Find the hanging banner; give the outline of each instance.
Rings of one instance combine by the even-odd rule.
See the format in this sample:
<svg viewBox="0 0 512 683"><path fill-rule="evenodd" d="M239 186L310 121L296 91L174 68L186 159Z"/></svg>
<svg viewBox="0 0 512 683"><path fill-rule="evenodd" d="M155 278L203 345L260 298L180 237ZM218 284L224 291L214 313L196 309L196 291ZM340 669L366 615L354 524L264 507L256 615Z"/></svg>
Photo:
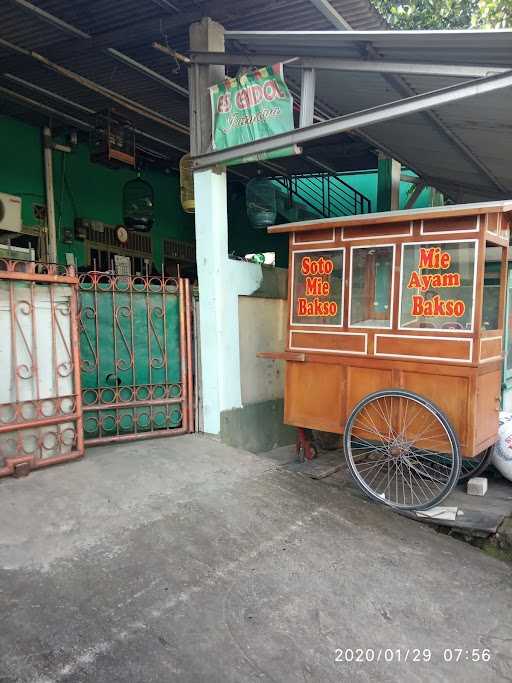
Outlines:
<svg viewBox="0 0 512 683"><path fill-rule="evenodd" d="M213 132L212 145L215 151L250 142L292 130L294 126L293 113L293 99L284 80L282 63L248 72L236 78L228 78L220 84L210 87ZM281 157L300 153L301 149L294 145L268 152L246 156L226 163L231 165Z"/></svg>

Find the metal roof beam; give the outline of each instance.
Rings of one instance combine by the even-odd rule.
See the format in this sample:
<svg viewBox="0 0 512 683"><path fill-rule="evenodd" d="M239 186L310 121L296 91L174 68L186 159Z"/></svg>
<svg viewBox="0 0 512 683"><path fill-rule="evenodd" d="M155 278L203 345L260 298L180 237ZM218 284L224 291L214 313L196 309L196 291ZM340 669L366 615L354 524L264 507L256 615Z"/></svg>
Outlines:
<svg viewBox="0 0 512 683"><path fill-rule="evenodd" d="M480 171L485 175L496 188L503 192L508 192L507 188L501 183L487 167L459 137L449 129L435 113L427 111L422 115L426 120L434 124L435 127L457 147L462 154ZM387 74L383 74L384 79L402 95L407 97L412 96L416 93L401 76ZM372 57L373 59L380 58L378 51L371 44L366 46L366 54ZM335 11L328 0L322 0L331 10ZM331 24L337 28L339 28L337 21L332 19ZM316 0L311 0L314 4Z"/></svg>
<svg viewBox="0 0 512 683"><path fill-rule="evenodd" d="M511 87L512 83L512 70L505 73L429 92L342 116L322 122L248 143L231 147L225 150L196 156L193 163L196 169L206 168L246 156L267 152L325 137L380 123L448 104L464 99Z"/></svg>
<svg viewBox="0 0 512 683"><path fill-rule="evenodd" d="M54 117L75 127L87 131L91 131L93 127L91 124L66 113L49 106L39 101L34 100L0 85L0 94L13 101L19 102L28 108L45 114L51 117ZM142 131L136 130L136 132L150 140L157 143L174 148L174 146L154 136L147 134ZM139 149L156 157L165 158L162 154L154 150L139 146Z"/></svg>
<svg viewBox="0 0 512 683"><path fill-rule="evenodd" d="M469 147L449 128L443 122L435 112L428 111L423 113L423 117L428 123L433 124L435 128L457 148L475 167L487 177L496 188L503 192L508 192L507 188L503 185ZM386 74L384 78L398 93L405 97L409 97L417 94L406 81L401 76ZM367 49L368 53L372 58L376 58L380 57L379 53L371 44Z"/></svg>
<svg viewBox="0 0 512 683"><path fill-rule="evenodd" d="M90 40L86 42L73 39L63 41L53 46L63 53L78 54L92 48L96 50L129 43L130 41L147 42L145 34L151 33L150 41L166 32L176 34L203 16L208 16L220 20L228 14L232 17L242 18L246 17L254 6L254 0L240 0L227 8L225 0L210 0L199 6L193 5L193 9L173 14L166 12L135 22L125 24L90 36ZM33 11L28 0L6 0L22 8ZM48 13L38 7L41 18L46 14L46 20L50 21Z"/></svg>
<svg viewBox="0 0 512 683"><path fill-rule="evenodd" d="M18 7L31 13L64 33L72 35L84 42L84 47L96 49L94 45L91 35L83 31L54 15L33 4L27 0L8 0ZM188 97L188 90L182 86L167 78L161 74L138 62L125 54L111 47L105 47L104 52L120 62L157 82L161 85L178 93L185 97Z"/></svg>
<svg viewBox="0 0 512 683"><path fill-rule="evenodd" d="M153 80L165 87L178 93L187 98L188 98L189 93L188 89L165 77L161 74L140 63L123 53L113 48L108 48L107 51L113 58Z"/></svg>
<svg viewBox="0 0 512 683"><path fill-rule="evenodd" d="M20 102L29 108L37 110L59 119L84 130L90 131L93 127L91 124L66 113L34 100L0 85L0 93L12 100ZM46 89L11 74L2 74L6 77L22 86L35 91L41 94L55 99L68 106L74 107L88 115L93 115L95 112L91 109ZM135 127L134 129L135 133L140 136L181 153L186 153L188 150L160 138ZM248 176L232 168L227 170L233 174L247 180ZM141 150L156 156L162 156L154 150L138 146Z"/></svg>
<svg viewBox="0 0 512 683"><path fill-rule="evenodd" d="M312 5L329 21L329 23L339 30L345 31L346 30L352 30L352 27L332 5L328 0L309 0Z"/></svg>
<svg viewBox="0 0 512 683"><path fill-rule="evenodd" d="M353 72L362 72L438 76L465 78L478 78L505 72L507 68L473 65L450 65L438 63L421 63L393 61L378 59L346 59L334 57L290 57L290 55L268 54L234 54L204 53L193 53L190 57L191 61L198 64L216 64L254 66L283 62L289 68L312 68L320 70L335 70Z"/></svg>
<svg viewBox="0 0 512 683"><path fill-rule="evenodd" d="M58 74L76 82L82 86L105 97L115 102L120 106L158 124L182 134L188 136L189 131L187 126L154 111L142 104L109 89L48 59L44 56L34 51L28 50L0 38L0 45L12 50L25 57L29 57Z"/></svg>
<svg viewBox="0 0 512 683"><path fill-rule="evenodd" d="M193 11L185 12L175 15L166 13L162 16L153 16L147 19L115 28L89 37L96 50L114 45L120 40L124 40L141 35L141 31L153 29L158 32L185 26L198 17L198 11L196 7ZM26 0L8 0L11 4L38 14L41 18L55 26L64 29L67 23L55 17L41 8L36 7ZM83 44L70 40L62 46L75 52L84 48ZM214 3L207 3L206 10L212 5L222 5L221 1Z"/></svg>
<svg viewBox="0 0 512 683"><path fill-rule="evenodd" d="M10 73L3 73L4 77L30 90L33 90L38 93L56 100L67 106L73 107L89 116L93 116L95 112L94 110L38 85ZM169 148L181 153L186 153L188 150L171 143L156 136L150 134L138 128L134 128L135 133ZM9 92L14 93L20 98L24 96L13 91ZM69 116L63 112L56 112L60 115ZM89 124L86 125L91 128Z"/></svg>
<svg viewBox="0 0 512 683"><path fill-rule="evenodd" d="M171 11L177 13L180 11L178 7L173 4L170 0L151 0L154 4L163 9L167 11Z"/></svg>
<svg viewBox="0 0 512 683"><path fill-rule="evenodd" d="M7 0L12 4L21 9L26 10L35 15L47 23L62 31L73 35L76 37L86 39L90 37L88 34L46 11L40 7L33 4L27 0Z"/></svg>

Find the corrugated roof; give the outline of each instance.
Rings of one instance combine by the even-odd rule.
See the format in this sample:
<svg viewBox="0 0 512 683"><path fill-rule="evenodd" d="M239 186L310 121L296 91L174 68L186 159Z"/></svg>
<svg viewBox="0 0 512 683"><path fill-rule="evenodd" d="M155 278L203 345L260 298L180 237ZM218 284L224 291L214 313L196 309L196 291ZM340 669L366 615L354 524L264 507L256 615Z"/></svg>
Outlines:
<svg viewBox="0 0 512 683"><path fill-rule="evenodd" d="M341 31L290 30L284 31L226 30L226 40L235 40L244 45L252 52L275 53L277 45L281 53L293 56L297 54L307 56L330 56L344 58L356 58L361 56L361 50L370 46L380 54L383 59L392 60L401 60L455 64L478 64L498 66L509 66L512 50L512 29L486 31L463 30L441 31Z"/></svg>
<svg viewBox="0 0 512 683"><path fill-rule="evenodd" d="M257 29L329 29L330 23L311 0L262 0L258 3L248 0L172 0L167 12L157 0L94 0L32 0L32 5L37 11L31 11L29 2L12 0L0 4L0 38L22 48L38 52L57 64L131 99L181 124L188 126L188 98L127 66L106 51L108 47L114 48L183 88L188 88L187 68L154 49L151 43L158 41L182 52L188 52L188 25L206 15L219 21L228 29L248 28ZM18 116L30 105L5 99L5 89L33 99L41 106L51 107L90 124L93 118L83 108L97 110L113 104L111 100L64 76L44 67L29 57L16 54L0 44L0 94L1 112ZM354 28L382 28L387 25L368 0L332 0L332 4ZM130 111L125 112L139 127L182 150L188 148L187 136L168 129ZM311 170L311 166L305 158L284 161L282 167L291 170ZM371 163L372 155L358 150L359 162ZM342 136L334 150L351 141L351 136ZM5 76L5 72L25 80L25 86ZM34 88L30 84L67 100L57 99ZM40 114L41 122L48 120L44 108ZM256 171L251 167L243 171L250 176ZM30 112L30 120L34 121L34 111ZM156 144L155 149L160 152L162 147Z"/></svg>
<svg viewBox="0 0 512 683"><path fill-rule="evenodd" d="M433 110L374 125L358 133L369 137L376 146L391 153L429 180L436 181L438 187L463 200L512 196L512 167L508 160L512 157L512 92L510 88L482 97L477 97L444 105ZM250 54L251 63L257 63L257 54L277 54L290 57L333 57L355 59L367 54L383 60L452 65L469 65L512 68L512 30L495 31L376 31L317 32L313 31L261 32L231 31L226 34L232 52ZM354 73L346 71L317 70L316 101L329 117L347 114L397 100L407 95L424 93L459 83L469 79L443 76L401 76L400 80L377 73Z"/></svg>
<svg viewBox="0 0 512 683"><path fill-rule="evenodd" d="M107 48L112 47L181 87L187 89L187 69L151 47L155 40L185 53L188 48L188 24L207 13L227 28L228 48L253 54L250 62L257 62L257 54L278 52L284 56L328 56L356 58L366 55L394 61L406 60L512 68L512 31L395 32L383 30L387 26L368 0L330 0L331 5L355 31L335 31L314 0L239 0L235 3L230 0L173 0L167 12L157 0L94 0L32 0L39 12L29 11L26 1L3 3L0 12L0 38L19 47L39 52L53 61L180 124L188 126L188 97L120 62ZM307 144L303 156L282 159L274 163L277 173L317 170L308 157L341 171L372 166L373 148L386 150L444 189L464 199L496 197L512 192L512 171L508 162L512 154L511 93L504 90L482 100L475 98L441 107L433 114L417 114L356 132L360 139L346 134ZM113 104L109 98L0 45L0 85L1 111L19 116L29 105L19 100L6 105L5 88L34 100L41 108L41 121L48 119L48 106L91 124L91 112ZM390 77L374 73L356 74L337 71L317 71L317 113L325 118L355 111L459 82L458 78L415 76ZM141 142L159 153L167 152L172 164L188 145L187 135L127 110L135 125L157 140ZM287 78L295 93L300 92L298 70L287 69ZM252 176L255 166L243 166L237 170Z"/></svg>

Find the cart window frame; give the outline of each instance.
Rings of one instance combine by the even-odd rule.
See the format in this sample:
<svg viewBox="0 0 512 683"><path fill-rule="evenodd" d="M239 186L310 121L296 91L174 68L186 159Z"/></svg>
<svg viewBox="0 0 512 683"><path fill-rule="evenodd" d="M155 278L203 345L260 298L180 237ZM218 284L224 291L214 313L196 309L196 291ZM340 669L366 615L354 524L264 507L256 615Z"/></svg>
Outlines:
<svg viewBox="0 0 512 683"><path fill-rule="evenodd" d="M341 329L345 327L345 305L346 257L347 247L331 247L328 242L327 246L301 249L294 249L290 251L291 271L291 278L289 291L291 300L289 320L290 328L311 327L328 328ZM342 258L342 265L341 294L340 306L341 314L339 323L320 323L294 322L293 318L295 307L295 254L308 254L316 252L330 252L332 251L341 252Z"/></svg>
<svg viewBox="0 0 512 683"><path fill-rule="evenodd" d="M400 273L398 300L398 330L403 331L407 331L434 332L456 336L464 333L469 334L474 334L476 329L475 324L476 317L477 297L478 265L481 258L479 246L479 239L455 239L449 240L445 239L427 240L403 242L401 248ZM445 244L465 244L474 245L473 281L472 284L472 300L471 327L462 329L413 327L408 325L402 325L402 309L404 278L404 256L406 247L415 246L424 246L433 245L438 246Z"/></svg>
<svg viewBox="0 0 512 683"><path fill-rule="evenodd" d="M484 262L482 280L482 301L481 318L479 322L480 332L484 338L491 334L498 332L503 332L507 323L505 319L506 307L506 302L508 287L508 248L502 244L497 244L490 240L486 239L483 245L483 258ZM497 325L494 327L484 327L484 318L486 314L486 295L488 292L486 283L487 263L495 263L499 265L496 270L498 283L497 300ZM500 259L495 261L487 260L487 249L500 249Z"/></svg>
<svg viewBox="0 0 512 683"><path fill-rule="evenodd" d="M388 330L393 329L394 301L395 289L395 274L397 246L396 242L385 243L358 245L351 246L350 251L350 266L348 296L348 319L347 324L348 328L358 330L364 329L375 330ZM352 307L353 267L354 263L353 254L354 250L388 248L392 247L392 256L390 280L389 319L387 324L366 326L352 322Z"/></svg>

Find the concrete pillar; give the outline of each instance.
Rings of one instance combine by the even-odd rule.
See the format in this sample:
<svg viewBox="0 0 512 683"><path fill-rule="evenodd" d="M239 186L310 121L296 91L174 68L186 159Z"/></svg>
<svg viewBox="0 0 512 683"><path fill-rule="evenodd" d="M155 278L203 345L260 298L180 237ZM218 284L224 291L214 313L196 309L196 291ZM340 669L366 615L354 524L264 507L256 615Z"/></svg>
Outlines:
<svg viewBox="0 0 512 683"><path fill-rule="evenodd" d="M228 228L226 170L203 170L194 174L196 252L199 292L201 359L201 395L203 422L203 431L218 435L221 431L222 412L241 407L238 295L253 293L260 285L262 278L262 266L228 259ZM190 74L190 95L191 151L193 155L207 151L212 143L211 114L208 87L221 81L224 76L224 67L194 66ZM224 51L224 34L222 26L207 18L190 27L190 47L192 51Z"/></svg>
<svg viewBox="0 0 512 683"><path fill-rule="evenodd" d="M199 290L202 385L202 402L203 428L205 432L216 434L220 432L220 421L223 368L223 353L225 329L225 298L227 283L225 263L227 259L227 222L226 173L216 173L210 170L205 170L194 174L196 250Z"/></svg>
<svg viewBox="0 0 512 683"><path fill-rule="evenodd" d="M222 413L242 406L241 394L238 299L239 295L249 295L257 290L262 280L262 266L228 259L228 250L226 173L204 170L194 174L196 242L196 253L199 288L202 400L203 432L220 434Z"/></svg>

